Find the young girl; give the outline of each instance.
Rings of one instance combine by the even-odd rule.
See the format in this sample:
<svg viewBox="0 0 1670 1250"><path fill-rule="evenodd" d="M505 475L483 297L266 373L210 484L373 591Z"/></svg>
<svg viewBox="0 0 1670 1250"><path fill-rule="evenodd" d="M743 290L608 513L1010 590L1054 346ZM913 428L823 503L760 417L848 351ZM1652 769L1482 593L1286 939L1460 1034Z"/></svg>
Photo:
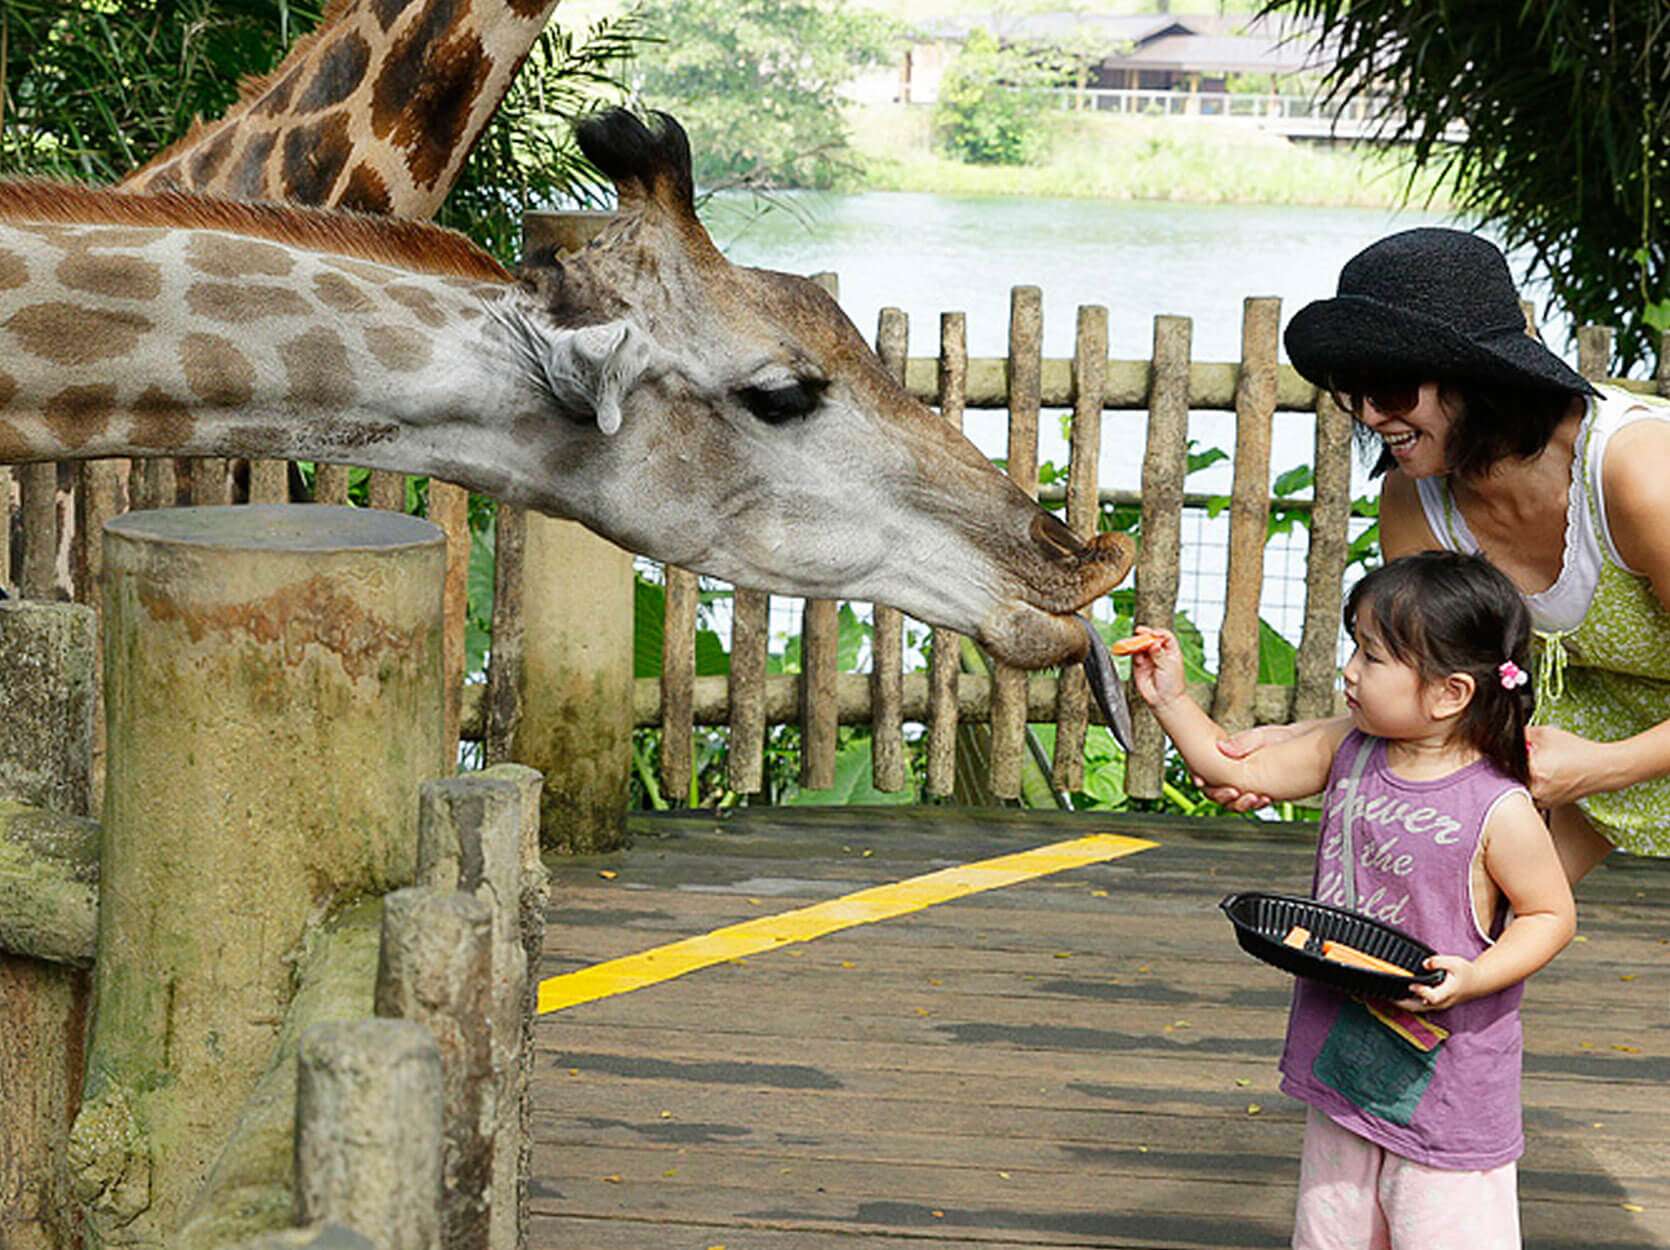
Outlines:
<svg viewBox="0 0 1670 1250"><path fill-rule="evenodd" d="M1293 1245L1297 1250L1519 1248L1515 1161L1523 1149L1519 1092L1522 1043L1518 1010L1523 981L1564 948L1576 928L1572 896L1551 839L1529 796L1525 731L1531 708L1528 613L1511 582L1481 557L1429 551L1389 562L1353 587L1343 615L1357 648L1343 672L1349 723L1332 721L1238 761L1215 749L1224 732L1189 698L1177 639L1162 629L1138 629L1162 640L1154 650L1133 656L1133 682L1193 770L1207 781L1287 799L1323 792L1324 814L1313 882L1314 897L1394 924L1440 952L1426 963L1446 977L1397 1003L1360 1000L1316 982L1297 979L1281 1066L1283 1091L1309 1104ZM1350 842L1342 836L1346 811L1352 813Z"/></svg>

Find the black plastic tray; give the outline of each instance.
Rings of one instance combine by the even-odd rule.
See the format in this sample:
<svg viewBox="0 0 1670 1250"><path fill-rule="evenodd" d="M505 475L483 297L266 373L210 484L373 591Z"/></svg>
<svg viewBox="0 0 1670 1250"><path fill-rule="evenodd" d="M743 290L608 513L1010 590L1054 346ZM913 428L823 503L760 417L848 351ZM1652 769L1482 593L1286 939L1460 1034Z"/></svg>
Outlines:
<svg viewBox="0 0 1670 1250"><path fill-rule="evenodd" d="M1233 924L1240 946L1252 956L1286 971L1369 997L1396 999L1408 997L1412 984L1437 985L1445 975L1441 970L1422 971L1410 978L1349 966L1321 956L1321 940L1339 941L1364 953L1410 969L1421 969L1434 950L1393 926L1347 910L1298 896L1246 891L1226 896L1219 905ZM1305 950L1286 945L1284 939L1295 925L1304 927L1313 935Z"/></svg>

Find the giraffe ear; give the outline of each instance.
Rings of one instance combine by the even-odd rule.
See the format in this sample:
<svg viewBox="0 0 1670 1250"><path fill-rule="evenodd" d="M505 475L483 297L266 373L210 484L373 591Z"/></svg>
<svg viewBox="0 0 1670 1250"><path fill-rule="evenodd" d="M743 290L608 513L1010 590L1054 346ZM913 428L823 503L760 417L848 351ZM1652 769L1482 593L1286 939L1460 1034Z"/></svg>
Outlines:
<svg viewBox="0 0 1670 1250"><path fill-rule="evenodd" d="M622 419L621 402L651 362L653 343L647 334L627 320L618 320L571 330L558 330L546 339L540 361L552 392L564 407L582 407L592 412L602 433L613 435L619 430Z"/></svg>

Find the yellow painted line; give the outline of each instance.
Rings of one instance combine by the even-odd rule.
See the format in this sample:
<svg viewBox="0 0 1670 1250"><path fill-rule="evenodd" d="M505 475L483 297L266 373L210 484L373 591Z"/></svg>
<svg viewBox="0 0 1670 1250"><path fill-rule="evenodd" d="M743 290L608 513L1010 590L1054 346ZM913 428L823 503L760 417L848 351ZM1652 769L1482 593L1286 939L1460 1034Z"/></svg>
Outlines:
<svg viewBox="0 0 1670 1250"><path fill-rule="evenodd" d="M719 963L813 939L854 926L884 920L983 891L1136 853L1159 844L1146 840L1111 834L1094 835L939 871L772 916L756 919L544 980L539 986L538 1013L544 1014L645 987Z"/></svg>

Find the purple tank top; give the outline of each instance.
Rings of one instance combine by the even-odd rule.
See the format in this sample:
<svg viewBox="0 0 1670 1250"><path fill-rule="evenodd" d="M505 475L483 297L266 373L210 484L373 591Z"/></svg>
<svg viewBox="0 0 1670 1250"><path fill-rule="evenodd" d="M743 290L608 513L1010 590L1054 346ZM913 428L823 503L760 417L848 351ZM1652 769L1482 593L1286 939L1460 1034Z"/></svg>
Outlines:
<svg viewBox="0 0 1670 1250"><path fill-rule="evenodd" d="M1296 980L1281 1066L1283 1091L1315 1107L1345 1128L1401 1156L1441 1169L1482 1171L1513 1161L1523 1152L1520 1090L1522 1037L1518 1011L1523 983L1441 1012L1414 1015L1301 978ZM1470 876L1486 816L1502 797L1525 788L1483 759L1436 780L1407 782L1386 768L1386 742L1376 739L1357 787L1352 837L1357 910L1395 925L1442 953L1473 959L1488 949L1505 920L1505 908L1484 934L1475 921ZM1314 898L1346 906L1341 857L1342 826L1351 766L1365 737L1353 730L1337 752L1328 781L1313 886Z"/></svg>

